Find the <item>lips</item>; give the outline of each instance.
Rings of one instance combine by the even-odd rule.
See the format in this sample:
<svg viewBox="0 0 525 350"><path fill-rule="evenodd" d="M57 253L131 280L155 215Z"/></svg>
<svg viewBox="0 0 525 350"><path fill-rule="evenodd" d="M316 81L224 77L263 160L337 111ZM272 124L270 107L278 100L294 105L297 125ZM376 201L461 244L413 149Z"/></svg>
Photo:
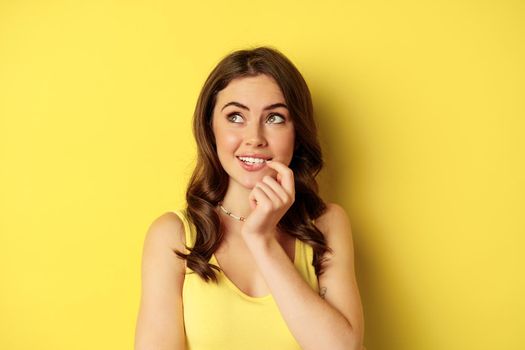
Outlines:
<svg viewBox="0 0 525 350"><path fill-rule="evenodd" d="M238 157L237 158L241 167L246 170L251 172L252 171L257 171L262 169L266 167L266 161L264 161L260 163L252 163L254 164L247 163L243 161Z"/></svg>

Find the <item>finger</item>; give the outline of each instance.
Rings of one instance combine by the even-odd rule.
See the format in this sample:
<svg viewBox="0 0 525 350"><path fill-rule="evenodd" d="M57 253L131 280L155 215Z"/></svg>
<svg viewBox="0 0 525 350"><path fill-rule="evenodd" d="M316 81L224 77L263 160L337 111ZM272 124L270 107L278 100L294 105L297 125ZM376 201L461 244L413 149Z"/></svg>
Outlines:
<svg viewBox="0 0 525 350"><path fill-rule="evenodd" d="M294 175L292 170L288 167L282 163L277 161L266 161L266 164L271 168L277 171L281 176L281 184L284 189L293 197L295 194L294 179Z"/></svg>
<svg viewBox="0 0 525 350"><path fill-rule="evenodd" d="M280 198L283 202L287 202L289 197L289 196L284 189L275 179L270 176L264 176L262 181L271 187L274 191Z"/></svg>
<svg viewBox="0 0 525 350"><path fill-rule="evenodd" d="M272 187L267 184L263 182L258 182L256 186L257 186L263 190L268 197L272 202L274 208L277 208L282 206L283 202L279 195L274 191Z"/></svg>
<svg viewBox="0 0 525 350"><path fill-rule="evenodd" d="M251 209L254 210L256 208L257 204L257 200L255 196L255 194L252 189L249 195L249 201Z"/></svg>
<svg viewBox="0 0 525 350"><path fill-rule="evenodd" d="M257 206L261 206L267 209L271 209L273 207L271 199L269 198L262 188L257 185L253 188L252 192L254 199L257 205Z"/></svg>

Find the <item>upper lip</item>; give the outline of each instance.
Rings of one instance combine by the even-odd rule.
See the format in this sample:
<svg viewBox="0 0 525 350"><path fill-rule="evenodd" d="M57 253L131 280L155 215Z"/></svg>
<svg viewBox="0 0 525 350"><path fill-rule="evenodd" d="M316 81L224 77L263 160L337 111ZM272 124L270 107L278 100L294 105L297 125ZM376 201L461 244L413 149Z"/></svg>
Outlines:
<svg viewBox="0 0 525 350"><path fill-rule="evenodd" d="M252 154L241 154L236 156L239 157L248 157L257 158L266 159L264 160L272 159L272 157L267 155L254 153L250 153Z"/></svg>

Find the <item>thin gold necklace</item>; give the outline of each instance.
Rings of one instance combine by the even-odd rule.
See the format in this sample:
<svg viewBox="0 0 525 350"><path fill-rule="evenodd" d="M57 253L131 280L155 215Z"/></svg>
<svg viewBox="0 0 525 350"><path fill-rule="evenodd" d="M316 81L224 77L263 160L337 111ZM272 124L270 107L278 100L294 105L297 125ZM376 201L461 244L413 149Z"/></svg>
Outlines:
<svg viewBox="0 0 525 350"><path fill-rule="evenodd" d="M247 219L243 216L238 216L234 215L229 211L222 206L223 201L221 201L218 203L223 212L237 220L245 222L244 221Z"/></svg>

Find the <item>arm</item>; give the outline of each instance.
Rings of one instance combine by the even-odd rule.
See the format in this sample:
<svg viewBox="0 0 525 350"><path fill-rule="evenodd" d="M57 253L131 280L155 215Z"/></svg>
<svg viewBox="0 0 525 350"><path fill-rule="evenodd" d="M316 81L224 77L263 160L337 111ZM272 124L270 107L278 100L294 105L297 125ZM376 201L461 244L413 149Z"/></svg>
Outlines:
<svg viewBox="0 0 525 350"><path fill-rule="evenodd" d="M142 291L135 335L135 350L185 350L185 337L183 319L182 290L185 268L185 262L176 256L172 249L176 249L185 252L183 244L184 228L182 223L175 213L166 213L155 220L148 229L144 243L142 262Z"/></svg>
<svg viewBox="0 0 525 350"><path fill-rule="evenodd" d="M339 205L331 204L327 213L317 220L319 227L321 220L326 222L325 236L329 247L334 251L333 255L328 255L325 271L319 278L320 296L304 281L278 242L274 239L257 239L255 235L247 241L248 245L283 316L290 330L303 349L343 349L362 350L364 323L360 297L354 271L354 258L350 222L344 210Z"/></svg>

